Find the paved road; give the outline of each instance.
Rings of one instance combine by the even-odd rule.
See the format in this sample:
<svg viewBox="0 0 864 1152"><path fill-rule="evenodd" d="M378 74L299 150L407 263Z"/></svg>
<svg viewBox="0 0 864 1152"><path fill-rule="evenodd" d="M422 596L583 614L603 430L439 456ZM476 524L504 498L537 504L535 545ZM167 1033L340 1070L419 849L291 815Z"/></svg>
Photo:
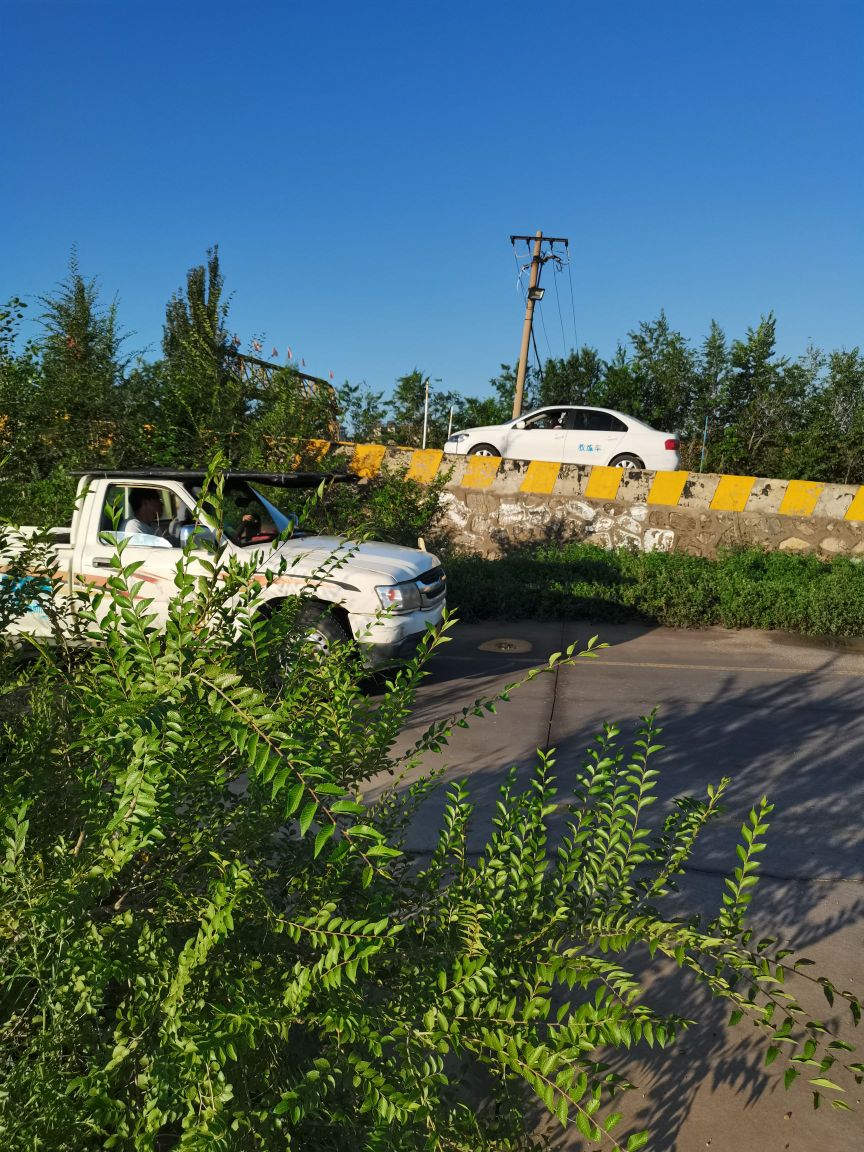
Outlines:
<svg viewBox="0 0 864 1152"><path fill-rule="evenodd" d="M494 716L456 732L444 755L448 777L468 776L479 811L475 843L480 845L503 771L511 764L529 764L538 748L556 748L561 779L578 766L585 747L607 719L630 731L640 717L657 705L664 734L662 801L685 792L699 793L722 776L733 777L725 817L705 833L681 898L700 908L717 899L721 875L733 865L737 830L750 805L764 793L776 804L754 919L757 930L775 934L814 960L835 982L864 995L864 651L829 649L759 633L681 632L632 626L502 623L458 627L453 641L433 663L406 740L431 721L515 679L550 653L597 632L610 646L599 657L533 680ZM743 1029L726 1034L724 1011L660 966L645 971L660 1002L702 1021L673 1053L639 1055L622 1065L640 1088L626 1099L625 1118L653 1128L659 1152L786 1152L843 1152L864 1147L864 1102L853 1115L824 1108L814 1117L806 1090L784 1092L776 1077L765 1077ZM434 844L435 811L412 832L412 847L421 852ZM557 1135L555 1148L579 1148L578 1139ZM816 1000L812 1008L823 1017L831 1012Z"/></svg>

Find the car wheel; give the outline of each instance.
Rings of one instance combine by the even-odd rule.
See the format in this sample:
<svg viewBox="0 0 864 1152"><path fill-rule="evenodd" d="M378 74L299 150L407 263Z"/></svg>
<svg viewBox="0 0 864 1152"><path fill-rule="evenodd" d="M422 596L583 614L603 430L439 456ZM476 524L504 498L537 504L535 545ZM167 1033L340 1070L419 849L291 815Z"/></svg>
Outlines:
<svg viewBox="0 0 864 1152"><path fill-rule="evenodd" d="M644 470L645 466L643 461L638 457L630 453L622 453L612 459L610 463L610 467L618 467L632 471Z"/></svg>
<svg viewBox="0 0 864 1152"><path fill-rule="evenodd" d="M468 450L467 455L473 455L489 457L500 457L501 453L493 446L485 443L481 443L474 446Z"/></svg>

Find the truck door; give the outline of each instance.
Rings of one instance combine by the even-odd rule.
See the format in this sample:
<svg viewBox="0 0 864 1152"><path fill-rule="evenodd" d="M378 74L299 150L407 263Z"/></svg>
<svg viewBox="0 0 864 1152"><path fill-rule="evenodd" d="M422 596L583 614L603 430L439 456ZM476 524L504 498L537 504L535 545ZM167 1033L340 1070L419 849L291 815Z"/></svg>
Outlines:
<svg viewBox="0 0 864 1152"><path fill-rule="evenodd" d="M94 588L103 587L114 573L112 558L116 556L118 543L124 540L123 565L140 564L132 579L141 583L135 598L150 600L155 627L162 627L167 619L168 605L175 591L174 578L183 553L180 545L179 525L193 518L193 513L174 486L167 483L99 480L91 486L90 514L82 528L75 559L76 583Z"/></svg>

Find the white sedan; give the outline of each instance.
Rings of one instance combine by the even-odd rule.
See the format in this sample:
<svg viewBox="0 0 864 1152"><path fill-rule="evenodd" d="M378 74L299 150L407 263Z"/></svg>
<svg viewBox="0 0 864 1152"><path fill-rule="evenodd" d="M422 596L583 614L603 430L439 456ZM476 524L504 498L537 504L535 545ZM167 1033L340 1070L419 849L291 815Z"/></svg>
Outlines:
<svg viewBox="0 0 864 1152"><path fill-rule="evenodd" d="M679 439L677 435L656 430L636 418L608 409L583 406L560 405L541 408L504 424L466 429L452 433L444 447L445 452L463 455L475 455L587 465L607 465L633 470L676 470L679 464Z"/></svg>

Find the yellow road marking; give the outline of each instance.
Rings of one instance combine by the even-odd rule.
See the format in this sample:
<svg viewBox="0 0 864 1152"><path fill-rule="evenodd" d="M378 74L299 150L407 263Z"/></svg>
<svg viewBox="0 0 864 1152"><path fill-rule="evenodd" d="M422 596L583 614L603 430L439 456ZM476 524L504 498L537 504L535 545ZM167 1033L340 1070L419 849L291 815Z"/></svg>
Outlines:
<svg viewBox="0 0 864 1152"><path fill-rule="evenodd" d="M524 479L520 487L520 491L528 493L552 493L560 471L560 464L546 461L530 461Z"/></svg>
<svg viewBox="0 0 864 1152"><path fill-rule="evenodd" d="M413 452L411 464L405 477L420 483L430 483L436 475L443 456L443 450L433 449L418 449Z"/></svg>
<svg viewBox="0 0 864 1152"><path fill-rule="evenodd" d="M647 503L651 504L677 506L689 475L689 471L683 470L675 471L657 471L647 498Z"/></svg>
<svg viewBox="0 0 864 1152"><path fill-rule="evenodd" d="M491 486L501 464L501 457L484 457L475 455L467 458L466 467L461 483L465 487L482 489Z"/></svg>
<svg viewBox="0 0 864 1152"><path fill-rule="evenodd" d="M860 487L853 498L847 511L845 517L846 520L855 521L864 521L864 487Z"/></svg>
<svg viewBox="0 0 864 1152"><path fill-rule="evenodd" d="M605 499L614 500L617 495L624 473L623 469L604 466L594 466L591 470L585 490L585 497L591 499Z"/></svg>
<svg viewBox="0 0 864 1152"><path fill-rule="evenodd" d="M364 478L374 477L378 473L386 451L386 446L375 444L356 444L354 454L349 466L350 471Z"/></svg>
<svg viewBox="0 0 864 1152"><path fill-rule="evenodd" d="M744 511L755 481L755 477L722 475L713 498L710 504L710 509L719 511L742 512Z"/></svg>
<svg viewBox="0 0 864 1152"><path fill-rule="evenodd" d="M811 482L799 480L790 480L779 509L780 514L789 515L808 516L812 515L819 497L824 487L824 483Z"/></svg>

